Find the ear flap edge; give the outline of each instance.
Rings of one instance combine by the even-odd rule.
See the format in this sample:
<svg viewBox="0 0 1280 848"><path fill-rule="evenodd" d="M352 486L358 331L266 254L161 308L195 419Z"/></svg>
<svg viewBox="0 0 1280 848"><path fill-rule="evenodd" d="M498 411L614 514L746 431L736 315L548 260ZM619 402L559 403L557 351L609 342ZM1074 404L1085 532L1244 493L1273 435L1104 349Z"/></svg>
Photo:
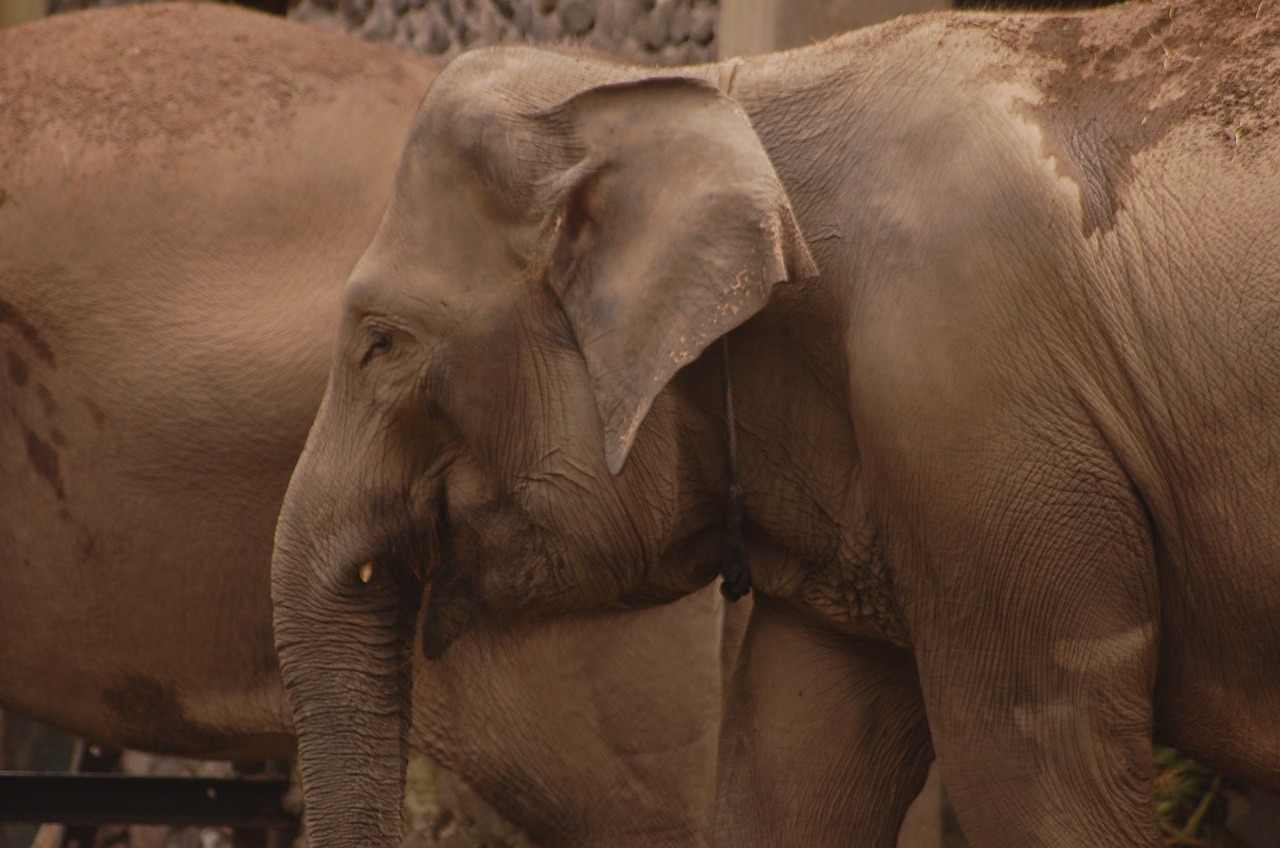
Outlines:
<svg viewBox="0 0 1280 848"><path fill-rule="evenodd" d="M784 188L746 115L737 104L706 83L679 78L648 79L640 83L611 84L581 94L557 110L557 122L571 125L585 157L608 165L589 169L595 184L590 206L596 219L589 240L573 249L586 258L573 264L575 279L560 284L561 301L587 365L604 436L604 455L611 475L621 473L640 427L658 394L680 368L697 358L714 341L742 324L766 305L775 284L818 275ZM563 197L580 196L576 186L564 186Z"/></svg>

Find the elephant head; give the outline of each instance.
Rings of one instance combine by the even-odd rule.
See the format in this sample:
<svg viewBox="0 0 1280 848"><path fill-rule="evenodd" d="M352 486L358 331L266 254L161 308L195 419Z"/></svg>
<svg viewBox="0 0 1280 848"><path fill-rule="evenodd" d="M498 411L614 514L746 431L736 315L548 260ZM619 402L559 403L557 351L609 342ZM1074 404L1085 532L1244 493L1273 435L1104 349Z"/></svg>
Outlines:
<svg viewBox="0 0 1280 848"><path fill-rule="evenodd" d="M569 56L518 48L474 52L454 61L431 88L415 122L381 228L350 278L330 382L280 515L273 569L276 640L298 732L311 838L317 845L397 843L407 734L406 689L413 629L420 618L423 651L438 656L461 631L515 616L552 616L662 602L689 592L714 578L723 541L723 426L716 403L699 404L671 384L675 373L764 306L775 284L816 272L777 176L744 113L713 84L692 76L664 76Z"/></svg>

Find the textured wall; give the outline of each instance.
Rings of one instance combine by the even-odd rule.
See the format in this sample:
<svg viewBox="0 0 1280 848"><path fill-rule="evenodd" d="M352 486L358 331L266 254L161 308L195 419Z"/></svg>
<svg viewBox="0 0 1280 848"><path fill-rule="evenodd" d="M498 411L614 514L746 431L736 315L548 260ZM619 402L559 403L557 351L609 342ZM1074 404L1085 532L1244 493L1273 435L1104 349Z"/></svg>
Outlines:
<svg viewBox="0 0 1280 848"><path fill-rule="evenodd" d="M386 41L419 54L448 58L470 47L517 42L545 42L576 43L620 54L634 60L672 64L714 59L717 0L295 0L289 12L289 17L334 26L379 41Z"/></svg>
<svg viewBox="0 0 1280 848"><path fill-rule="evenodd" d="M237 0L242 3L278 13L288 6L288 17L358 34L373 41L386 42L420 55L449 58L468 48L518 42L577 44L615 53L634 61L673 64L715 60L718 0ZM45 0L46 11L53 13L97 6L121 5L150 0Z"/></svg>

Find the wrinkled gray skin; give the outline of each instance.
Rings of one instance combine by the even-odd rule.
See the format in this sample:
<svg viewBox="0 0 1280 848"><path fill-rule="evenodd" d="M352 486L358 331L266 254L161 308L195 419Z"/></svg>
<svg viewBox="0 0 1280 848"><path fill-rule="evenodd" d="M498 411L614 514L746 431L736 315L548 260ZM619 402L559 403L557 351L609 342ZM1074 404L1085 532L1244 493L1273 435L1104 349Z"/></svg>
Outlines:
<svg viewBox="0 0 1280 848"><path fill-rule="evenodd" d="M272 641L268 574L275 517L323 392L345 278L377 228L408 128L437 67L363 42L213 4L137 7L67 15L0 32L0 705L104 743L193 755L252 759L293 753L292 727ZM708 591L675 609L502 629L461 642L447 658L415 667L413 744L457 772L512 821L549 844L624 844L614 834L645 831L657 817L704 840L709 830L718 708L717 599Z"/></svg>
<svg viewBox="0 0 1280 848"><path fill-rule="evenodd" d="M751 565L758 595L725 724L717 839L725 846L887 845L934 752L964 832L976 846L1149 846L1157 841L1149 744L1154 736L1240 778L1280 790L1280 390L1280 128L1274 125L1280 79L1280 6L1230 2L1160 3L1049 17L964 14L906 18L805 49L723 66L657 72L518 47L460 57L435 82L414 125L387 216L349 281L333 374L281 514L273 571L277 646L301 737L314 831L322 845L391 844L403 740L396 664L421 575L430 578L424 641L431 652L497 616L553 617L653 602L702 587L716 571L726 480L715 340L729 333ZM364 608L363 643L329 622L357 605ZM344 763L351 752L380 761L383 772L353 779ZM386 816L383 830L345 813L353 806Z"/></svg>

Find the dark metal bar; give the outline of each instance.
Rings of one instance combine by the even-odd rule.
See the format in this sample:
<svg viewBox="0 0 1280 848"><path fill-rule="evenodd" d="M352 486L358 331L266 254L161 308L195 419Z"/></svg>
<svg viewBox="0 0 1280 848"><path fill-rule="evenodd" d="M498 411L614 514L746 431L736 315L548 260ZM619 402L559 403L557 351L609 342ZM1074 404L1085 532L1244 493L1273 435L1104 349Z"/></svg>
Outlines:
<svg viewBox="0 0 1280 848"><path fill-rule="evenodd" d="M72 759L70 772L82 774L88 773L109 774L118 773L122 754L119 749L94 745L80 738L76 743ZM61 838L56 848L91 848L97 844L96 837L98 828L91 824L68 824L62 828Z"/></svg>
<svg viewBox="0 0 1280 848"><path fill-rule="evenodd" d="M149 824L173 826L212 825L239 827L283 828L298 826L297 818L282 807L282 800L289 787L288 780L276 778L244 778L220 779L89 774L0 773L0 823L62 823L70 825Z"/></svg>

